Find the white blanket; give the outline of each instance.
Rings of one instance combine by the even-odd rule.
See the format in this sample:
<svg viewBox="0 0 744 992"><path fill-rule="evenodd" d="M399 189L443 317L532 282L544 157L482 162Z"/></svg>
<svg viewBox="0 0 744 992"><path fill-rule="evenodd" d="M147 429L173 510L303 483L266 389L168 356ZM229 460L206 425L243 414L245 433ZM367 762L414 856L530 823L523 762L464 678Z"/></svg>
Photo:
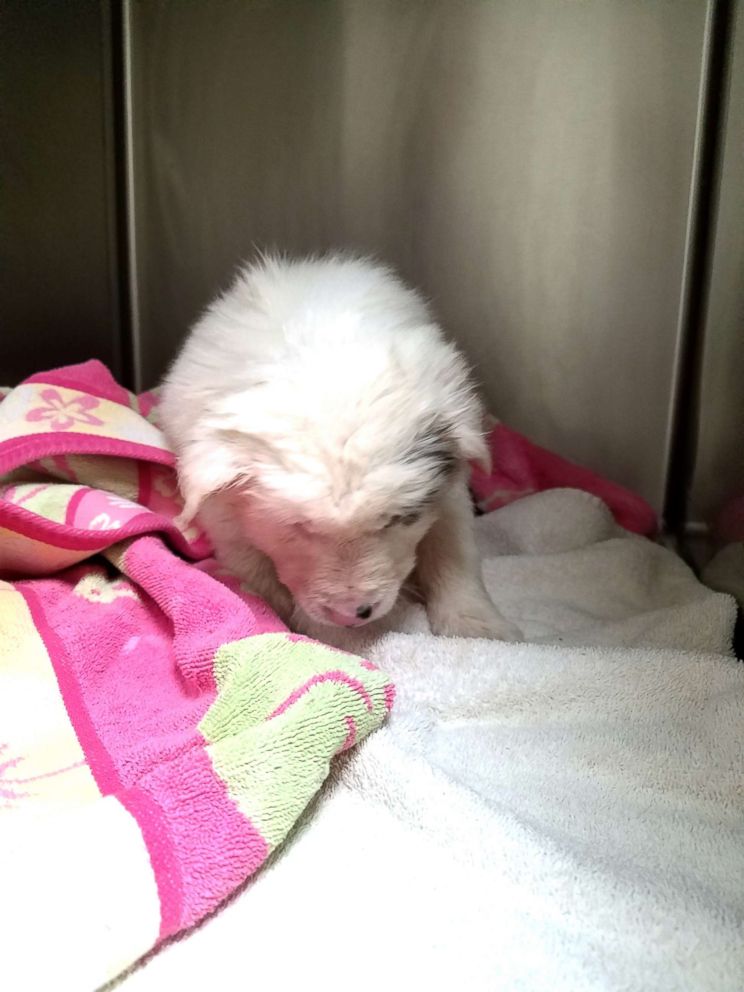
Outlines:
<svg viewBox="0 0 744 992"><path fill-rule="evenodd" d="M740 992L744 986L744 667L729 654L735 607L731 598L706 590L671 552L620 531L600 502L584 494L563 489L531 497L478 521L487 585L508 617L523 626L528 641L518 645L433 638L420 607L402 606L390 620L388 632L345 634L342 639L391 672L398 685L398 701L388 725L343 761L289 844L265 872L200 929L156 954L124 981L123 992L218 988L427 989L586 992Z"/></svg>

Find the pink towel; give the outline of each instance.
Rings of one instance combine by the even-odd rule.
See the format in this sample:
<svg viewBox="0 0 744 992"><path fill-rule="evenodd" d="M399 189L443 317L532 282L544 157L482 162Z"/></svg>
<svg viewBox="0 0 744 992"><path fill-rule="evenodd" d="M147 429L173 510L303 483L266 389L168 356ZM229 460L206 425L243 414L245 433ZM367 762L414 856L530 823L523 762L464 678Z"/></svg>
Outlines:
<svg viewBox="0 0 744 992"><path fill-rule="evenodd" d="M658 522L655 512L641 497L585 468L574 464L547 450L536 445L520 434L497 422L489 432L489 443L492 459L492 469L489 474L474 466L471 481L471 486L479 512L486 512L496 509L524 496L552 488L575 488L594 494L605 502L619 524L628 530L642 535L651 536L657 532Z"/></svg>
<svg viewBox="0 0 744 992"><path fill-rule="evenodd" d="M162 940L198 922L256 870L284 839L327 775L331 759L379 726L393 703L393 686L371 663L289 633L265 603L219 572L200 530L174 523L181 509L171 454L152 420L153 397L136 398L118 385L98 362L37 374L4 396L0 410L0 570L9 581L0 582L0 864L3 902L13 909L3 933L3 969L14 988L21 988L9 961L18 958L25 977L37 967L47 976L29 987L94 989Z"/></svg>

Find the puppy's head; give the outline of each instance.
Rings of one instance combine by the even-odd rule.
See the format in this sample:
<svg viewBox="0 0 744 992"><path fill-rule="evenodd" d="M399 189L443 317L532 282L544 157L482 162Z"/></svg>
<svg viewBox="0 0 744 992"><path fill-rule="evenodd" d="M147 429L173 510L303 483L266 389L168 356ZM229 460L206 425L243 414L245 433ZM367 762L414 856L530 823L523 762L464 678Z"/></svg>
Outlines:
<svg viewBox="0 0 744 992"><path fill-rule="evenodd" d="M189 515L194 513L205 496L226 489L245 538L273 561L279 577L303 611L317 622L354 627L384 616L395 603L402 584L415 566L417 546L436 519L444 491L467 460L487 461L487 451L480 432L480 408L469 387L464 362L452 348L443 384L427 378L413 389L400 368L349 392L335 383L319 390L312 374L303 382L274 375L237 395L222 398L181 455L178 469Z"/></svg>

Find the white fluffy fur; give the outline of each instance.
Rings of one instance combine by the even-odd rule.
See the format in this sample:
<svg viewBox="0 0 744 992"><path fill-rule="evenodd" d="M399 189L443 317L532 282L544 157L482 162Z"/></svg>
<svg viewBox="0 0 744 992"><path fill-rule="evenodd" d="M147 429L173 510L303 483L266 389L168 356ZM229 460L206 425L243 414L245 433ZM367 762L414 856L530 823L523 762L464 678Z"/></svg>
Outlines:
<svg viewBox="0 0 744 992"><path fill-rule="evenodd" d="M267 257L243 270L229 291L215 301L197 324L165 380L162 407L163 426L177 454L186 518L199 513L221 561L297 628L307 619L350 627L383 616L393 606L406 579L414 572L435 633L514 639L519 634L495 609L483 586L473 533L465 464L472 459L487 463L488 455L481 432L482 413L461 354L442 335L421 298L384 266L362 259L335 255L299 262Z"/></svg>

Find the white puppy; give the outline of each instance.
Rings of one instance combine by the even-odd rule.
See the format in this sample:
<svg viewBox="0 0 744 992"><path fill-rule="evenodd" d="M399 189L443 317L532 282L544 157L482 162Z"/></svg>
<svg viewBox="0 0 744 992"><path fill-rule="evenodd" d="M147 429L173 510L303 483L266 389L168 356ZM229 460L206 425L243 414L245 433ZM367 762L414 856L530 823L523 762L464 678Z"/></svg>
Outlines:
<svg viewBox="0 0 744 992"><path fill-rule="evenodd" d="M267 257L243 270L230 290L214 302L197 324L165 379L161 421L177 456L186 520L198 513L221 561L299 630L310 620L350 628L384 616L394 604L406 579L414 572L434 633L512 639L520 634L494 607L483 585L474 537L467 479L467 461L489 462L481 431L482 415L463 356L442 335L421 298L381 265L354 257L336 255L302 262Z"/></svg>

